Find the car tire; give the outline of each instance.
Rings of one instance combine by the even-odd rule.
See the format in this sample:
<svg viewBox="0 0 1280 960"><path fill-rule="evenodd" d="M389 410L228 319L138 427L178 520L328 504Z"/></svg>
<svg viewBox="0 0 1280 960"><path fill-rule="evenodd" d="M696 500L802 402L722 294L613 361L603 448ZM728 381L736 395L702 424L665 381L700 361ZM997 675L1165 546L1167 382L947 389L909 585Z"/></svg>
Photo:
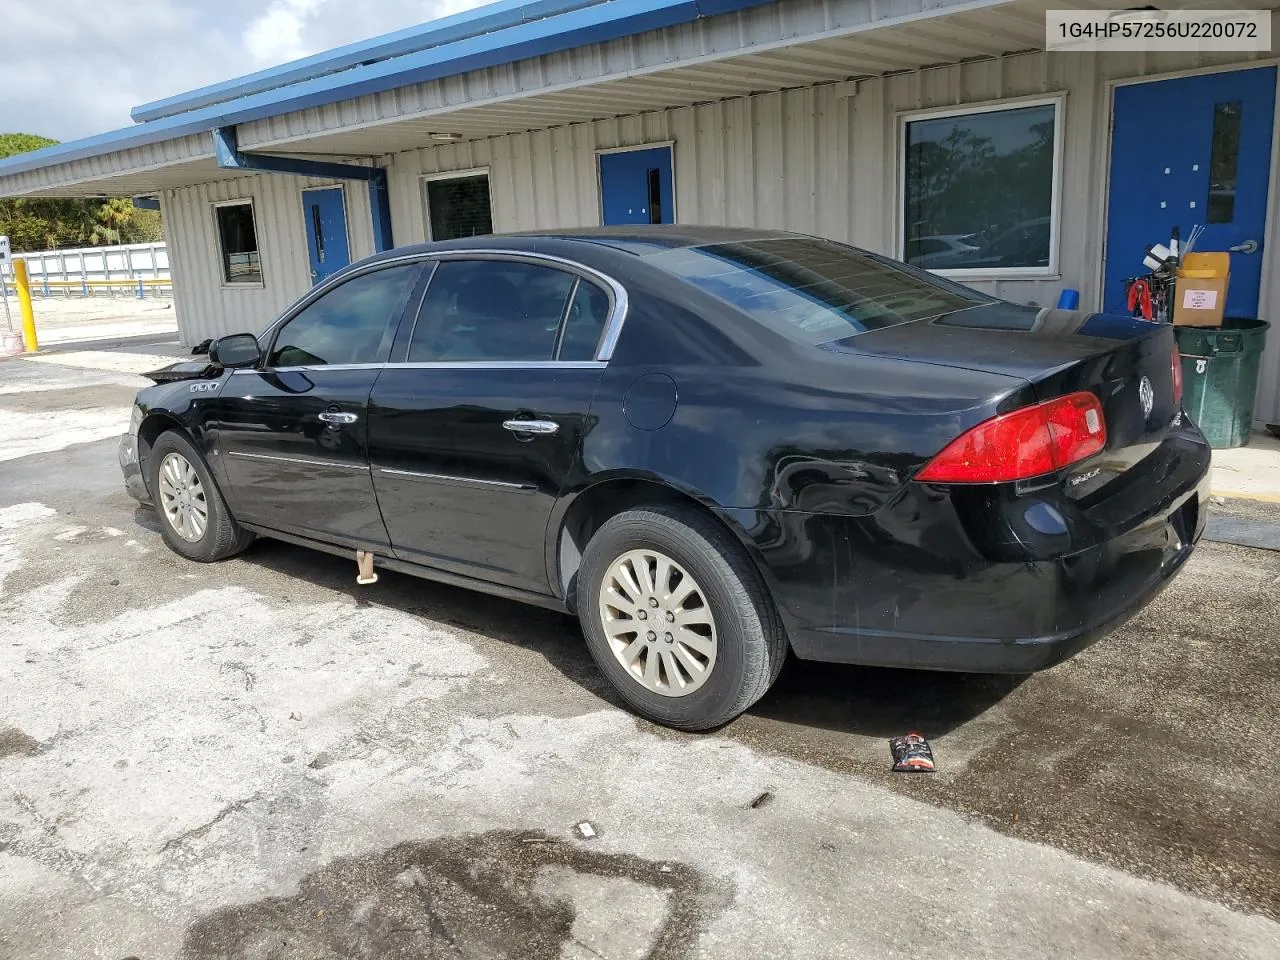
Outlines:
<svg viewBox="0 0 1280 960"><path fill-rule="evenodd" d="M607 521L587 543L578 575L577 596L578 615L593 659L624 701L633 711L661 725L692 731L713 729L735 718L763 696L780 673L788 648L785 632L761 576L742 546L714 519L694 509L664 504L625 511Z"/></svg>
<svg viewBox="0 0 1280 960"><path fill-rule="evenodd" d="M185 436L175 431L165 431L152 445L148 459L150 493L159 518L162 535L169 547L182 556L197 562L215 562L242 552L254 539L253 534L242 529L234 520L201 454Z"/></svg>

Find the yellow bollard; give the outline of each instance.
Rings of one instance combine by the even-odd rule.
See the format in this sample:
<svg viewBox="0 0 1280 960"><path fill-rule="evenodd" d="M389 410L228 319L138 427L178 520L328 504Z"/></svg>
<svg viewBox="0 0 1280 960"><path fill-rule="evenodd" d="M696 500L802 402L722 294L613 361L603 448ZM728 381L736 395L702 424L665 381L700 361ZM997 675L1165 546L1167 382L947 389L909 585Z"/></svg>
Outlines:
<svg viewBox="0 0 1280 960"><path fill-rule="evenodd" d="M37 339L27 266L24 260L16 259L13 263L14 276L22 321L23 336L26 352L31 353L37 352L39 348Z"/></svg>

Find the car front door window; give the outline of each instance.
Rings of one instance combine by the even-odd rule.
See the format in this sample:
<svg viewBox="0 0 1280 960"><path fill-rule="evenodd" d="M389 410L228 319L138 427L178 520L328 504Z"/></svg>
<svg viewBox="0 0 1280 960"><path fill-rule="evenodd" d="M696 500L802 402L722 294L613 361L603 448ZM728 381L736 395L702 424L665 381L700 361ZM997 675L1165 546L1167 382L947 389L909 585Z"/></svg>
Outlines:
<svg viewBox="0 0 1280 960"><path fill-rule="evenodd" d="M420 272L420 264L406 264L359 275L339 285L305 307L278 331L268 358L268 366L277 367L335 365L375 363L383 359L385 346L391 333L388 322L401 312Z"/></svg>

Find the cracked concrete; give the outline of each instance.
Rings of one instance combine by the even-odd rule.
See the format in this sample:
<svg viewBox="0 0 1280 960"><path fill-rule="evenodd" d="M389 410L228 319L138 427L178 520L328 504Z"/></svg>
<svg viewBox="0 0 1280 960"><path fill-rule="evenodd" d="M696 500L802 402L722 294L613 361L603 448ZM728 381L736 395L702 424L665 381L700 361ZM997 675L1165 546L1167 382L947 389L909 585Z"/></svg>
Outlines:
<svg viewBox="0 0 1280 960"><path fill-rule="evenodd" d="M111 440L85 443L47 417L42 446L0 468L0 777L0 956L169 958L410 956L676 960L685 957L1275 958L1280 952L1274 895L1280 863L1268 826L1277 776L1223 744L1275 738L1275 687L1264 642L1280 621L1265 585L1280 574L1272 555L1215 545L1201 550L1161 605L1065 667L1023 682L789 665L781 686L753 713L715 735L695 737L658 730L613 707L569 618L390 574L357 595L349 562L266 541L231 562L197 567L165 550L152 517L122 494ZM132 383L99 373L0 363L0 407L76 409L64 391L92 385L94 405L127 409ZM887 773L886 735L923 723L939 755L940 774L908 781ZM598 824L597 840L575 839L575 823Z"/></svg>

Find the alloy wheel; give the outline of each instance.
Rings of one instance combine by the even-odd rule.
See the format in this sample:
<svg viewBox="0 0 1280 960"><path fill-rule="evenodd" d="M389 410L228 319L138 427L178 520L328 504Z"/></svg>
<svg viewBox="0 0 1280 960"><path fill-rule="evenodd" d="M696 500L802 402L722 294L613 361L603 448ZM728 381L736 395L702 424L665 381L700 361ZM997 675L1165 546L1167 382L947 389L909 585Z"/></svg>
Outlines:
<svg viewBox="0 0 1280 960"><path fill-rule="evenodd" d="M610 566L600 587L599 614L610 648L620 665L644 688L661 696L682 697L699 689L710 676L716 662L717 636L714 618L703 591L691 574L673 559L657 550L645 549L625 552Z"/></svg>
<svg viewBox="0 0 1280 960"><path fill-rule="evenodd" d="M208 505L205 491L198 474L190 462L181 454L174 452L166 455L161 463L159 474L159 494L163 512L170 528L187 542L197 542L203 537L208 525Z"/></svg>

